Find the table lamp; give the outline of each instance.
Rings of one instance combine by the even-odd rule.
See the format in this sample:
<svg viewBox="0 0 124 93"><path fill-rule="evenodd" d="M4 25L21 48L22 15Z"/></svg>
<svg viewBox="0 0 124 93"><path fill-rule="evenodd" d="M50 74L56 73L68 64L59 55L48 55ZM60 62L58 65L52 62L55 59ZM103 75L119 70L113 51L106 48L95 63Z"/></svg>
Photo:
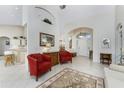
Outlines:
<svg viewBox="0 0 124 93"><path fill-rule="evenodd" d="M51 43L47 43L46 45L47 51L48 53L51 47Z"/></svg>

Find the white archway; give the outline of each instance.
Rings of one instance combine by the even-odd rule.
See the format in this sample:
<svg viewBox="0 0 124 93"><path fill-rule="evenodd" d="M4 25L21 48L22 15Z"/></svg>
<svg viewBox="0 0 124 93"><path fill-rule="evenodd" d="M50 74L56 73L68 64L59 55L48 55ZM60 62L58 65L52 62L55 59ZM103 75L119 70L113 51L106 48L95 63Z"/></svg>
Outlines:
<svg viewBox="0 0 124 93"><path fill-rule="evenodd" d="M72 40L72 48L71 46L72 50L75 50L76 51L78 55L90 57L92 60L93 56L93 29L88 27L79 27L77 28L76 28L72 30L68 33L69 38L72 38L69 40ZM81 39L77 38L77 35L81 34L79 33L85 33L90 35L90 38L85 37ZM69 45L70 47L70 44Z"/></svg>

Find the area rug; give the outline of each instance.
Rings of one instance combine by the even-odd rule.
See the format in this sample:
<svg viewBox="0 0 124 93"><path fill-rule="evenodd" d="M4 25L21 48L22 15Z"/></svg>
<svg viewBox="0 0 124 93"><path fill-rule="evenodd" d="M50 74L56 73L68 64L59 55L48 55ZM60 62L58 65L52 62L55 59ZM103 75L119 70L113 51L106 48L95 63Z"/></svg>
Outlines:
<svg viewBox="0 0 124 93"><path fill-rule="evenodd" d="M103 78L98 77L84 73L77 71L73 69L67 68L65 68L65 69L61 71L46 81L38 86L36 87L39 88L103 88L104 86L104 82Z"/></svg>

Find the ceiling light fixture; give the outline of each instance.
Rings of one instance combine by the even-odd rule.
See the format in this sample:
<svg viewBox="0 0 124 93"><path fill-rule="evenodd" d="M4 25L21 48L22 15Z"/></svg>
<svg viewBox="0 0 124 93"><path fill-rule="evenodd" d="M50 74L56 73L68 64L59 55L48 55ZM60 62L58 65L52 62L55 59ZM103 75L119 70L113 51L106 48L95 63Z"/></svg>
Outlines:
<svg viewBox="0 0 124 93"><path fill-rule="evenodd" d="M66 5L60 5L60 7L59 5L60 9L65 9L66 7Z"/></svg>

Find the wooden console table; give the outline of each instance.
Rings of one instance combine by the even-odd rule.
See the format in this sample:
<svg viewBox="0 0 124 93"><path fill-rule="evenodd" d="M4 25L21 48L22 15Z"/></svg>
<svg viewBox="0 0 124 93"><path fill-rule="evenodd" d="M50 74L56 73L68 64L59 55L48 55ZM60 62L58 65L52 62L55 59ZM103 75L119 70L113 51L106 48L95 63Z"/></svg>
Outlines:
<svg viewBox="0 0 124 93"><path fill-rule="evenodd" d="M100 53L100 63L106 64L110 65L112 61L112 54L104 53Z"/></svg>
<svg viewBox="0 0 124 93"><path fill-rule="evenodd" d="M57 52L45 52L42 54L45 54L51 56L52 65L54 66L55 65L59 64L59 53Z"/></svg>

